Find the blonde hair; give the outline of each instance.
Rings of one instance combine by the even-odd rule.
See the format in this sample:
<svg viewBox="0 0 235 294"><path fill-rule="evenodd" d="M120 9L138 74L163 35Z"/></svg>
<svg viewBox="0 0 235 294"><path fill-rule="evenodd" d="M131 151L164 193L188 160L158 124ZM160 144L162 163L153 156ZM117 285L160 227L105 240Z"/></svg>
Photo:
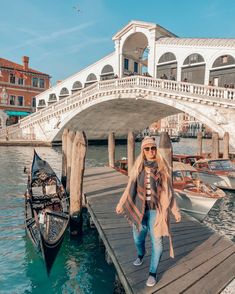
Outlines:
<svg viewBox="0 0 235 294"><path fill-rule="evenodd" d="M130 176L130 180L134 181L135 180L136 180L138 176L144 168L144 160L146 160L143 149L141 151L137 158L136 159L132 169L131 168ZM157 149L155 161L157 162L160 174L161 174L163 180L168 179L169 179L170 175L171 168L167 162L164 159L160 153Z"/></svg>

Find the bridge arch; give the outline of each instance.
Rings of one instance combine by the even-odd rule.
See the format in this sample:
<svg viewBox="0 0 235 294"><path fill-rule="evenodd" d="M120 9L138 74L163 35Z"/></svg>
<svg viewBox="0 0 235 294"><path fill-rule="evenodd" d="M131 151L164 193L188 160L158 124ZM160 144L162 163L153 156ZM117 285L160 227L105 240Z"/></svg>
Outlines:
<svg viewBox="0 0 235 294"><path fill-rule="evenodd" d="M57 98L55 93L51 93L50 95L49 93L48 105L52 104L56 102L57 102Z"/></svg>
<svg viewBox="0 0 235 294"><path fill-rule="evenodd" d="M69 96L69 90L65 87L63 87L60 92L59 97L59 99L62 99L68 96Z"/></svg>
<svg viewBox="0 0 235 294"><path fill-rule="evenodd" d="M128 76L134 74L140 74L147 73L148 71L148 54L149 50L148 48L149 44L148 35L147 35L143 32L134 32L126 37L123 42L123 44L121 50L123 57L122 61L121 61L123 65L123 70L122 75L124 76Z"/></svg>
<svg viewBox="0 0 235 294"><path fill-rule="evenodd" d="M215 58L212 64L210 71L209 79L212 85L222 87L227 87L234 88L235 86L235 59L232 55L228 54L221 54L221 55Z"/></svg>
<svg viewBox="0 0 235 294"><path fill-rule="evenodd" d="M36 108L41 109L47 106L46 105L45 99L39 99L38 103L38 107Z"/></svg>
<svg viewBox="0 0 235 294"><path fill-rule="evenodd" d="M184 81L197 84L204 84L205 76L205 70L206 66L204 57L201 54L197 53L192 53L186 57L183 63L181 70L181 81Z"/></svg>
<svg viewBox="0 0 235 294"><path fill-rule="evenodd" d="M177 80L177 60L175 54L171 52L165 52L167 53L162 54L159 59L157 65L157 72L156 74L157 78L162 78L166 77L168 79L173 80Z"/></svg>
<svg viewBox="0 0 235 294"><path fill-rule="evenodd" d="M82 89L82 87L83 87L81 82L79 81L75 81L72 86L72 93L73 93Z"/></svg>
<svg viewBox="0 0 235 294"><path fill-rule="evenodd" d="M97 82L97 78L95 74L93 73L91 73L87 76L86 81L84 87L87 87L96 82Z"/></svg>
<svg viewBox="0 0 235 294"><path fill-rule="evenodd" d="M87 133L88 138L95 138L96 134L100 138L107 138L108 132L113 131L119 136L123 136L127 134L128 130L141 130L155 121L170 115L181 112L185 112L189 114L205 124L213 130L220 132L220 135L224 133L223 126L217 124L214 119L214 115L205 113L204 106L199 104L196 108L194 104L186 104L182 101L177 101L157 94L153 96L151 94L148 98L148 92L147 89L145 95L143 89L140 96L135 93L128 93L128 97L119 98L115 95L111 95L103 96L94 100L92 97L87 98L86 102L79 104L83 106L74 108L60 121L60 130L52 136L51 141L57 141L61 140L62 133L64 128L83 130ZM97 132L97 120L99 123L99 129Z"/></svg>
<svg viewBox="0 0 235 294"><path fill-rule="evenodd" d="M114 71L113 66L112 66L108 64L106 65L102 68L100 76L100 80L106 80L114 78Z"/></svg>

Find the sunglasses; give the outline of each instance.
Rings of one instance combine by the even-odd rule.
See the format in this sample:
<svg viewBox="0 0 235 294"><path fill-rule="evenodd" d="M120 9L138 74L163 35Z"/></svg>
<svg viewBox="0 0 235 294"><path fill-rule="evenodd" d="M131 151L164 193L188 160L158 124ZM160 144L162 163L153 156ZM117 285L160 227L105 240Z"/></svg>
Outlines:
<svg viewBox="0 0 235 294"><path fill-rule="evenodd" d="M154 146L150 147L145 147L144 150L147 151L151 151L149 150L153 151L156 151L157 148Z"/></svg>

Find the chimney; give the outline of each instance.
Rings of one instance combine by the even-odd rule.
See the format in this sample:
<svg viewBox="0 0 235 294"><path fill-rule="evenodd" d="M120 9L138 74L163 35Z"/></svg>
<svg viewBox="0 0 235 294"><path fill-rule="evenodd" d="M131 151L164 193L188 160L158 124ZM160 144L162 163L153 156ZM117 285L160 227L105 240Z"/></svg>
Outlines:
<svg viewBox="0 0 235 294"><path fill-rule="evenodd" d="M30 57L24 56L22 57L23 65L23 69L27 71L28 70L29 58Z"/></svg>

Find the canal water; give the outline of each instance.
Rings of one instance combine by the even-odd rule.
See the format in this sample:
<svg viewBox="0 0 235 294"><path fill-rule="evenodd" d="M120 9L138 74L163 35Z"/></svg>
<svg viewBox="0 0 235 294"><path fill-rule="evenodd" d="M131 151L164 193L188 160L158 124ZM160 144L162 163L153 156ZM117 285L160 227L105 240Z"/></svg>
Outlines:
<svg viewBox="0 0 235 294"><path fill-rule="evenodd" d="M26 187L27 178L23 173L23 168L30 165L33 157L33 148L29 147L0 147L0 251L0 294L40 293L47 294L55 293L102 294L112 294L113 290L115 275L115 271L113 267L107 264L104 257L104 249L100 243L98 237L96 230L90 228L85 226L84 230L84 234L81 240L72 240L67 233L59 254L52 269L50 276L48 277L42 260L34 249L26 236L24 225L24 194ZM226 199L219 202L218 205L207 219L208 224L216 230L232 239L234 238L234 225L235 210L234 208L235 194L227 193ZM86 163L86 167L98 166L102 166L107 163L108 159L107 152L107 146L89 146ZM60 177L61 167L61 148L38 147L36 150L43 159L47 160ZM197 146L196 140L188 139L181 139L181 143L173 143L173 148L175 153L195 154ZM116 158L126 157L126 146L122 145L118 145L116 149ZM210 140L204 142L204 151L210 151ZM222 207L222 212L218 220L216 214L216 210ZM140 144L137 143L136 153L139 152Z"/></svg>

